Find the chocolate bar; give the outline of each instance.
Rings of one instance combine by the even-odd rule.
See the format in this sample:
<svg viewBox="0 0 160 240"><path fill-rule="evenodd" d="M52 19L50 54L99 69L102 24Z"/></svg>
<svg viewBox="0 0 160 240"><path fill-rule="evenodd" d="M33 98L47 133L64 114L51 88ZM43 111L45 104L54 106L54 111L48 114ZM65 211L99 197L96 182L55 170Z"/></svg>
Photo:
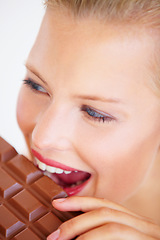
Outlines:
<svg viewBox="0 0 160 240"><path fill-rule="evenodd" d="M22 155L19 155L13 147L2 138L0 136L0 239L28 240L32 240L46 239L47 236L58 228L61 223L80 213L60 212L54 208L51 203L53 199L65 197L67 196L63 189L46 176L30 161Z"/></svg>

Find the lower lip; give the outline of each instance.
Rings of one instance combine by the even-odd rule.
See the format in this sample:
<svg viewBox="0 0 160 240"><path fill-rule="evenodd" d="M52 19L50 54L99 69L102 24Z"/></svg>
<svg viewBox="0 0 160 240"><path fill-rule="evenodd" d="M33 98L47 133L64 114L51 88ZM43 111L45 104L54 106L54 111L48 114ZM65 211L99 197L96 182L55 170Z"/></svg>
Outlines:
<svg viewBox="0 0 160 240"><path fill-rule="evenodd" d="M87 184L90 179L90 177L88 180L81 184L77 186L68 188L63 188L64 190L68 195L68 196L72 196L77 194L82 191Z"/></svg>

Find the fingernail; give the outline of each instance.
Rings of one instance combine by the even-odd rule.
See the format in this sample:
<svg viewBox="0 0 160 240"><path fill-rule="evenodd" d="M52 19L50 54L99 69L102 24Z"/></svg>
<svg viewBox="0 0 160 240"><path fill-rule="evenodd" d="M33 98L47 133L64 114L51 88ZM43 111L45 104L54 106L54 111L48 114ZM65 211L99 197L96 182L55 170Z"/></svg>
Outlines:
<svg viewBox="0 0 160 240"><path fill-rule="evenodd" d="M63 198L59 198L61 199L57 199L53 200L53 202L57 202L60 203L65 201L67 199Z"/></svg>
<svg viewBox="0 0 160 240"><path fill-rule="evenodd" d="M60 233L60 229L57 230L48 236L47 240L58 240Z"/></svg>

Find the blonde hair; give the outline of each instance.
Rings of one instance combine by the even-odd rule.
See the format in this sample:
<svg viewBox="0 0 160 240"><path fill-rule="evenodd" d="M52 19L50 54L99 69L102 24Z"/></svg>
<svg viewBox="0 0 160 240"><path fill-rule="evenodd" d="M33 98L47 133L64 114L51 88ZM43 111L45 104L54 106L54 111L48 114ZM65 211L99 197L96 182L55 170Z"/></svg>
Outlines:
<svg viewBox="0 0 160 240"><path fill-rule="evenodd" d="M95 17L99 20L105 22L109 22L121 24L134 24L145 27L158 30L158 34L160 37L160 0L44 0L47 7L57 8L60 9L60 8L70 10L75 16L79 18L84 17ZM160 95L160 51L157 51L155 55L156 62L155 67L154 82L152 79L152 88L157 91L158 88L158 95ZM160 44L158 49L160 50Z"/></svg>
<svg viewBox="0 0 160 240"><path fill-rule="evenodd" d="M68 9L72 10L72 11L77 17L84 16L82 17L89 16L95 16L100 19L102 20L124 22L122 21L129 22L138 22L142 24L146 24L151 26L160 28L160 0L46 0L45 3L48 6L56 7L58 6L65 7Z"/></svg>

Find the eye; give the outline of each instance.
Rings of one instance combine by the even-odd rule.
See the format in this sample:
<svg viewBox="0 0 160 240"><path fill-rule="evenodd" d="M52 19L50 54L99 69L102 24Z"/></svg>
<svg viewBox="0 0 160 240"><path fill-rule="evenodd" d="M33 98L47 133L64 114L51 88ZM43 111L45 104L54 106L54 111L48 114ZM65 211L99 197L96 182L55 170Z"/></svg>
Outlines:
<svg viewBox="0 0 160 240"><path fill-rule="evenodd" d="M32 90L36 92L45 93L47 93L47 91L40 85L36 83L31 79L26 79L22 81L25 83L23 84L25 84Z"/></svg>
<svg viewBox="0 0 160 240"><path fill-rule="evenodd" d="M93 121L96 121L104 123L105 122L110 122L116 120L114 117L109 115L105 113L105 114L100 112L100 111L94 109L88 106L85 105L81 107L81 111L83 111L84 112L86 117Z"/></svg>

